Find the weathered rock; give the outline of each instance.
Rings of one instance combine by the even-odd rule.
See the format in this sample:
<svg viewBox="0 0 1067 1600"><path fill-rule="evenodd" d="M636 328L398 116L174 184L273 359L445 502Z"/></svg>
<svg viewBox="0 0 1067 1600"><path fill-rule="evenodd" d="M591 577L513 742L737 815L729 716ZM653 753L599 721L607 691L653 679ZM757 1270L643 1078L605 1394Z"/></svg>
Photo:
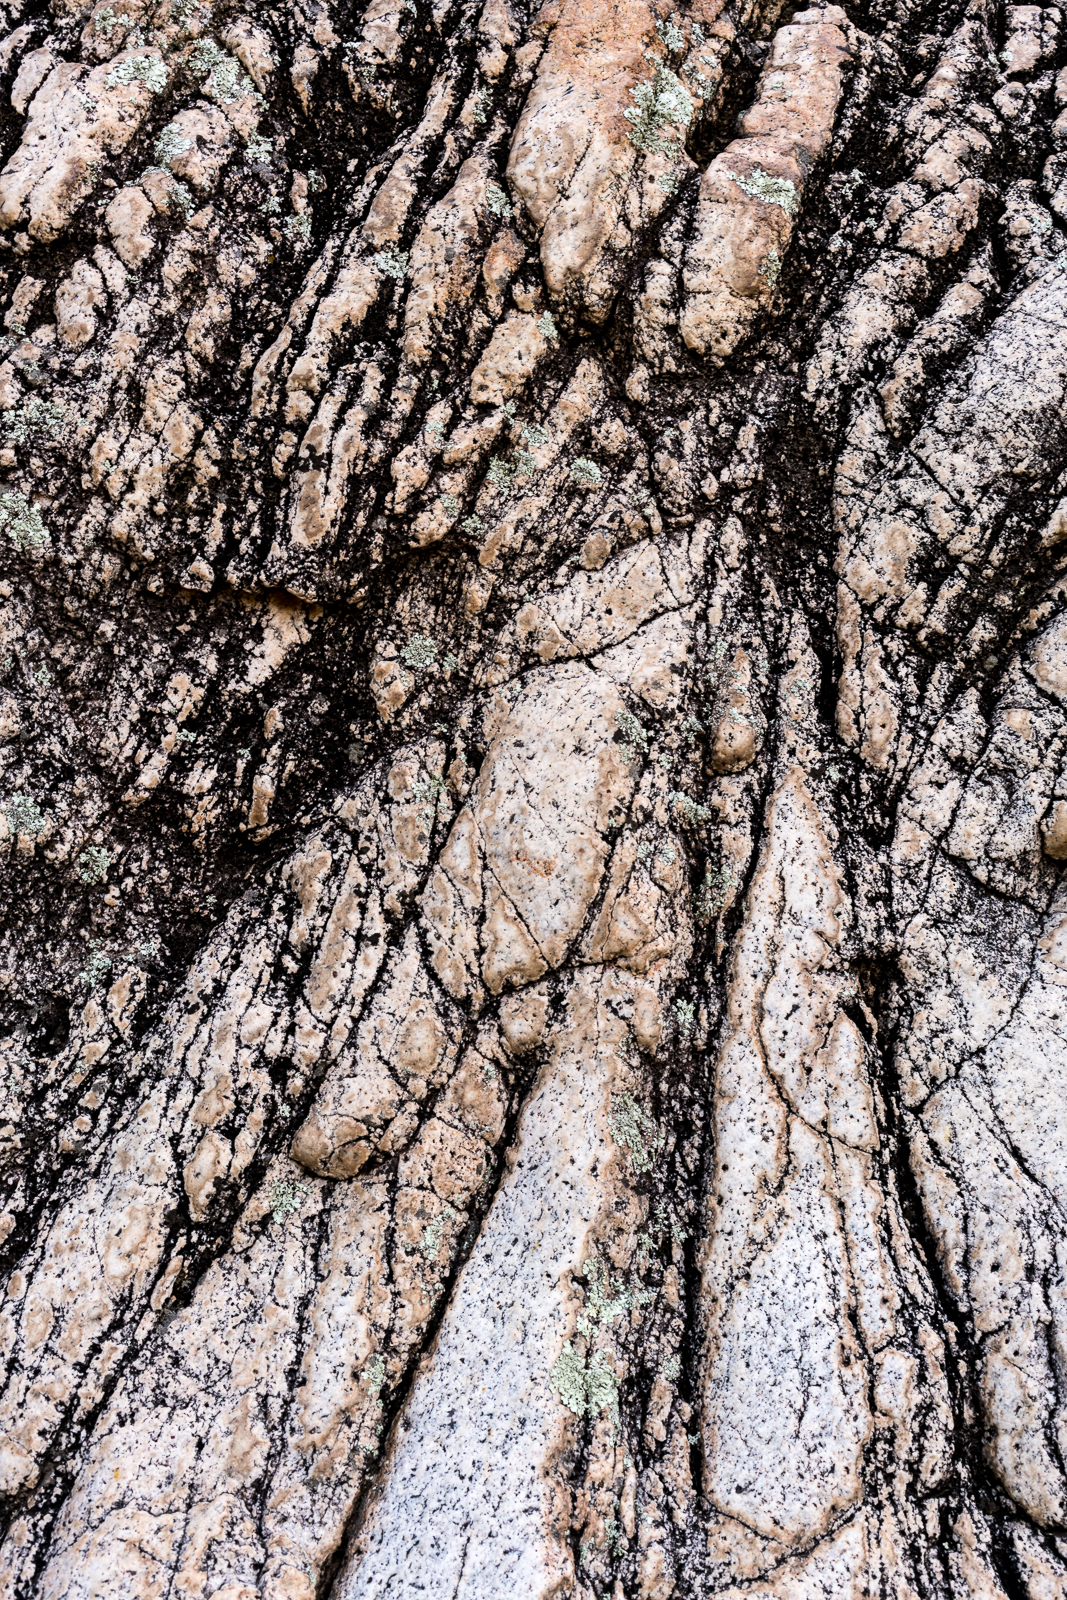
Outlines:
<svg viewBox="0 0 1067 1600"><path fill-rule="evenodd" d="M702 177L692 237L686 252L683 274L686 300L680 323L681 336L692 350L721 359L731 354L749 331L759 311L772 301L810 174L829 146L849 55L843 10L832 7L795 13L790 25L778 30L760 80L756 102L740 119L740 136L712 160Z"/></svg>
<svg viewBox="0 0 1067 1600"><path fill-rule="evenodd" d="M1063 1020L1067 838L1067 239L1067 35L1056 7L812 7L561 3L279 8L66 2L42 13L11 9L0 51L0 605L0 1348L0 1591L8 1600L424 1596L598 1600L1053 1600L1067 1586L1067 1064Z"/></svg>
<svg viewBox="0 0 1067 1600"><path fill-rule="evenodd" d="M694 8L688 39L672 19L673 35L665 51L656 31L657 14L642 0L619 0L591 5L564 0L514 134L508 164L508 178L541 236L540 253L548 292L558 305L580 308L593 322L604 322L633 254L635 237L657 219L680 182L693 168L684 151L684 139L705 100L713 103L722 74L714 36L708 41L702 26L716 21L722 5L708 2ZM684 49L690 77L684 82L667 62Z"/></svg>

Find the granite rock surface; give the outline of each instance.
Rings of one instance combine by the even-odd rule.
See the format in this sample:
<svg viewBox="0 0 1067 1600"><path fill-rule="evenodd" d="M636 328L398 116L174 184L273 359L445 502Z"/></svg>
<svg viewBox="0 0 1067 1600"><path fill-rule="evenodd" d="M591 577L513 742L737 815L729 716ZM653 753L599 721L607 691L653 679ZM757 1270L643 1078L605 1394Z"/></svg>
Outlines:
<svg viewBox="0 0 1067 1600"><path fill-rule="evenodd" d="M1067 20L1059 7L951 1L615 0L1 0L0 67L0 1600L1062 1600L1067 1593Z"/></svg>

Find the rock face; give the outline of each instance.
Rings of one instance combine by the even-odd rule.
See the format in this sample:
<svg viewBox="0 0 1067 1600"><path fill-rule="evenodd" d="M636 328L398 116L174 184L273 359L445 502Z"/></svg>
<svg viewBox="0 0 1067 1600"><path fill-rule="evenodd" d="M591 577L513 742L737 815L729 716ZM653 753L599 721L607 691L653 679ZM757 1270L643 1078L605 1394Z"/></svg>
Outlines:
<svg viewBox="0 0 1067 1600"><path fill-rule="evenodd" d="M403 1600L1057 1600L1067 1594L1067 329L1067 24L1058 7L882 0L787 9L775 0L471 0L240 7L229 0L8 0L0 49L0 1040L0 1600Z"/></svg>

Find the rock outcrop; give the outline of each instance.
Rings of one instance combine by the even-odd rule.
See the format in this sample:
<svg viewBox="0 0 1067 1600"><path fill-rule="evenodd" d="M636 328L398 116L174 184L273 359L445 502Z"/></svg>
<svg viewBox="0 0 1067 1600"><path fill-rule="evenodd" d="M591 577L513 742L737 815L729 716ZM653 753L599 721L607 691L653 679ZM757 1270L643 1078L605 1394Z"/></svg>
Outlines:
<svg viewBox="0 0 1067 1600"><path fill-rule="evenodd" d="M1056 1600L1067 1586L1067 36L1060 9L976 1L783 7L777 0L389 1L236 8L232 0L7 0L0 51L0 1100L0 1595L3 1599L440 1600Z"/></svg>

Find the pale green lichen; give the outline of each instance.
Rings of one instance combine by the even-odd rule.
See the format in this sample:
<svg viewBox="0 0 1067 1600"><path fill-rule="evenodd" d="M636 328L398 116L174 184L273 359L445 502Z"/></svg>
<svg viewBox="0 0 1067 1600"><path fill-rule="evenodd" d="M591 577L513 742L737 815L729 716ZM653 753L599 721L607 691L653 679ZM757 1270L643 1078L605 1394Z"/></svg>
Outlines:
<svg viewBox="0 0 1067 1600"><path fill-rule="evenodd" d="M211 40L200 40L189 58L190 69L195 73L208 79L205 86L212 97L219 101L228 103L254 92L252 83L243 73L239 62Z"/></svg>
<svg viewBox="0 0 1067 1600"><path fill-rule="evenodd" d="M194 210L194 204L192 194L186 186L175 179L170 185L169 196L169 204L187 216Z"/></svg>
<svg viewBox="0 0 1067 1600"><path fill-rule="evenodd" d="M165 65L158 57L147 55L134 55L118 63L113 67L106 80L108 88L140 81L153 93L159 94L167 87L167 71Z"/></svg>
<svg viewBox="0 0 1067 1600"><path fill-rule="evenodd" d="M386 1363L382 1354L378 1352L373 1356L361 1375L362 1379L366 1382L372 1399L377 1400L383 1386L386 1373Z"/></svg>
<svg viewBox="0 0 1067 1600"><path fill-rule="evenodd" d="M445 1230L449 1222L454 1221L459 1214L452 1208L447 1206L424 1230L421 1243L422 1252L427 1259L432 1261L437 1259Z"/></svg>
<svg viewBox="0 0 1067 1600"><path fill-rule="evenodd" d="M549 1385L567 1408L580 1418L587 1410L586 1371L584 1359L568 1341L564 1346L550 1374Z"/></svg>
<svg viewBox="0 0 1067 1600"><path fill-rule="evenodd" d="M772 248L762 262L759 269L759 273L765 280L769 288L773 288L778 280L781 270L781 259L777 251Z"/></svg>
<svg viewBox="0 0 1067 1600"><path fill-rule="evenodd" d="M295 213L288 216L283 223L283 230L290 243L299 251L309 248L312 240L312 232L310 219L305 215Z"/></svg>
<svg viewBox="0 0 1067 1600"><path fill-rule="evenodd" d="M615 713L615 724L623 736L624 741L621 750L625 760L629 763L637 750L648 751L648 739L646 731L633 714L625 708L618 708Z"/></svg>
<svg viewBox="0 0 1067 1600"><path fill-rule="evenodd" d="M24 380L36 388L45 382L45 377L37 361L26 355L16 351L11 357ZM90 182L96 182L96 176L95 172L90 172Z"/></svg>
<svg viewBox="0 0 1067 1600"><path fill-rule="evenodd" d="M192 195L188 188L171 174L166 168L160 167L147 168L142 178L146 177L151 173L161 173L168 179L167 198L167 205L187 216L191 214L194 208L194 203Z"/></svg>
<svg viewBox="0 0 1067 1600"><path fill-rule="evenodd" d="M48 543L50 535L37 508L29 503L24 495L17 491L0 492L0 533L5 531L16 548L23 551L38 550Z"/></svg>
<svg viewBox="0 0 1067 1600"><path fill-rule="evenodd" d="M432 822L440 797L446 793L446 783L439 777L432 777L427 780L417 780L412 783L412 791L415 802L421 807L420 816L427 824ZM443 664L447 665L448 661L455 659L447 656Z"/></svg>
<svg viewBox="0 0 1067 1600"><path fill-rule="evenodd" d="M651 1291L637 1290L620 1283L613 1284L607 1269L596 1256L587 1259L582 1270L588 1281L585 1305L576 1322L576 1330L582 1336L589 1337L598 1325L609 1327L621 1316L641 1305L651 1297Z"/></svg>
<svg viewBox="0 0 1067 1600"><path fill-rule="evenodd" d="M487 185L486 194L487 205L492 214L501 218L510 218L513 214L513 208L509 201L506 193L497 185L491 182Z"/></svg>
<svg viewBox="0 0 1067 1600"><path fill-rule="evenodd" d="M644 1172L650 1169L663 1146L665 1134L653 1117L637 1102L631 1093L626 1092L612 1097L611 1128L615 1141L629 1151L635 1171Z"/></svg>
<svg viewBox="0 0 1067 1600"><path fill-rule="evenodd" d="M407 665L416 668L424 668L433 664L438 654L438 646L435 640L427 636L417 634L412 636L401 652L401 657Z"/></svg>
<svg viewBox="0 0 1067 1600"><path fill-rule="evenodd" d="M519 467L517 463L506 460L502 457L496 457L491 460L487 473L488 480L504 493L508 493L515 479L519 474Z"/></svg>
<svg viewBox="0 0 1067 1600"><path fill-rule="evenodd" d="M799 196L796 187L790 180L769 174L757 166L750 174L739 174L731 172L727 175L749 196L779 207L791 218L795 217L799 208Z"/></svg>
<svg viewBox="0 0 1067 1600"><path fill-rule="evenodd" d="M273 151L273 141L256 132L249 135L246 142L246 153L249 160L254 163L266 163L270 161Z"/></svg>
<svg viewBox="0 0 1067 1600"><path fill-rule="evenodd" d="M100 11L94 19L94 27L106 38L110 38L116 28L127 29L131 26L132 19L126 15L118 15L114 12L113 8L109 6Z"/></svg>
<svg viewBox="0 0 1067 1600"><path fill-rule="evenodd" d="M671 125L687 128L693 116L693 101L685 87L670 69L657 65L652 79L639 82L630 92L635 104L622 113L631 126L630 139L639 150L647 153L670 152L676 150L676 140L664 136L663 130Z"/></svg>
<svg viewBox="0 0 1067 1600"><path fill-rule="evenodd" d="M60 439L69 427L69 413L64 405L33 396L21 406L6 409L3 413L3 425L6 438L14 444L23 444L33 434L46 434L55 439Z"/></svg>
<svg viewBox="0 0 1067 1600"><path fill-rule="evenodd" d="M576 1416L595 1416L607 1411L617 1427L619 1420L618 1394L619 1384L604 1352L599 1350L588 1365L578 1351L568 1342L564 1346L550 1374L549 1385L566 1407Z"/></svg>
<svg viewBox="0 0 1067 1600"><path fill-rule="evenodd" d="M598 1351L586 1371L585 1382L588 1413L593 1416L607 1412L617 1428L620 1418L618 1399L619 1382L604 1352Z"/></svg>
<svg viewBox="0 0 1067 1600"><path fill-rule="evenodd" d="M156 161L161 168L169 169L174 159L192 147L192 141L186 137L178 124L170 123L162 129L153 146L153 153Z"/></svg>
<svg viewBox="0 0 1067 1600"><path fill-rule="evenodd" d="M300 1208L308 1186L279 1176L273 1181L268 1192L273 1220L282 1224Z"/></svg>
<svg viewBox="0 0 1067 1600"><path fill-rule="evenodd" d="M113 965L112 959L99 949L94 947L91 951L86 965L78 975L78 979L81 984L91 990L95 990L104 979Z"/></svg>
<svg viewBox="0 0 1067 1600"><path fill-rule="evenodd" d="M91 885L100 883L105 880L111 861L110 852L100 847L91 846L81 853L78 858L77 876L82 883Z"/></svg>
<svg viewBox="0 0 1067 1600"><path fill-rule="evenodd" d="M702 925L707 923L723 909L732 891L737 885L736 876L729 867L708 868L703 884L697 895L695 909L697 920Z"/></svg>
<svg viewBox="0 0 1067 1600"><path fill-rule="evenodd" d="M41 832L46 819L33 796L15 793L3 808L9 831L14 835L27 835L35 837Z"/></svg>
<svg viewBox="0 0 1067 1600"><path fill-rule="evenodd" d="M656 31L670 53L676 53L684 47L685 41L685 35L677 23L676 14L672 13L667 20L660 19L656 21Z"/></svg>
<svg viewBox="0 0 1067 1600"><path fill-rule="evenodd" d="M708 821L711 815L709 809L696 801L682 791L672 791L669 796L669 802L682 816L686 823L695 825Z"/></svg>
<svg viewBox="0 0 1067 1600"><path fill-rule="evenodd" d="M410 258L408 253L399 251L396 246L392 245L385 251L376 253L373 259L374 268L380 273L397 281L402 281L406 275Z"/></svg>
<svg viewBox="0 0 1067 1600"><path fill-rule="evenodd" d="M536 327L543 337L551 341L556 341L558 337L558 331L552 314L546 310L537 322Z"/></svg>
<svg viewBox="0 0 1067 1600"><path fill-rule="evenodd" d="M668 1230L673 1239L680 1244L685 1242L689 1236L687 1231L679 1224L671 1208L665 1200L660 1200L656 1205L653 1222L658 1234Z"/></svg>
<svg viewBox="0 0 1067 1600"><path fill-rule="evenodd" d="M674 1001L674 1009L678 1024L680 1033L687 1036L692 1033L695 1022L695 1006L691 1003L679 998Z"/></svg>
<svg viewBox="0 0 1067 1600"><path fill-rule="evenodd" d="M209 13L198 5L197 0L172 0L171 13L174 18L182 20L182 30L186 35L190 34L194 24L198 19L203 25L208 19Z"/></svg>
<svg viewBox="0 0 1067 1600"><path fill-rule="evenodd" d="M570 466L570 476L577 482L593 486L598 485L602 482L602 473L597 464L586 458L577 458Z"/></svg>

